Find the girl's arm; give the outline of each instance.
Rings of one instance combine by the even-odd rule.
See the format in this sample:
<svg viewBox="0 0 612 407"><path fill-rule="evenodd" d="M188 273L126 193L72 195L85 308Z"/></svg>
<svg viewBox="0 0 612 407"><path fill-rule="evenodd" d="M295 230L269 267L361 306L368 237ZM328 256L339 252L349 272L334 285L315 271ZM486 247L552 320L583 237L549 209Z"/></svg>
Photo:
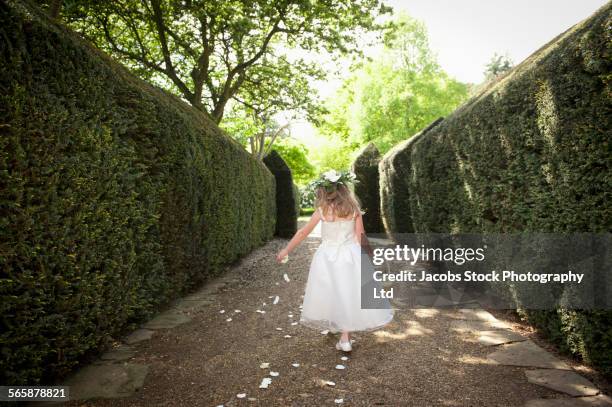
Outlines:
<svg viewBox="0 0 612 407"><path fill-rule="evenodd" d="M373 251L367 239L366 233L363 225L363 221L361 212L359 212L355 219L355 234L357 241L368 254L372 257L373 255Z"/></svg>
<svg viewBox="0 0 612 407"><path fill-rule="evenodd" d="M286 247L279 252L276 257L277 261L280 262L285 257L297 246L310 234L321 218L320 212L316 209L307 224L298 230L289 242Z"/></svg>

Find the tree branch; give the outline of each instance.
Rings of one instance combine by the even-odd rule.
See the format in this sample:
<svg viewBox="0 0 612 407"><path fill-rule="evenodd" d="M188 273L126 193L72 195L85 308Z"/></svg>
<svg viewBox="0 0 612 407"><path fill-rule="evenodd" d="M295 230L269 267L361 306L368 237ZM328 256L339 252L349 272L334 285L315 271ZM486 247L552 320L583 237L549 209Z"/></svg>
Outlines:
<svg viewBox="0 0 612 407"><path fill-rule="evenodd" d="M161 9L160 0L151 0L152 9L158 37L160 41L165 67L166 74L181 91L186 98L196 107L201 108L201 101L194 101L194 96L187 86L178 76L171 60L171 56L168 47L167 39L165 34L166 32Z"/></svg>

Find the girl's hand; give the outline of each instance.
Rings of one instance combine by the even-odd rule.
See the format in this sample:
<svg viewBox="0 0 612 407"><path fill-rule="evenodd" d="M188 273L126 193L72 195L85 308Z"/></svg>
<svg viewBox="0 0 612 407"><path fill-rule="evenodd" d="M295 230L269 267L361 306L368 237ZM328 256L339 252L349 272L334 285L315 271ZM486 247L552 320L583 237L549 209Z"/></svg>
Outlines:
<svg viewBox="0 0 612 407"><path fill-rule="evenodd" d="M277 262L281 263L284 258L288 256L288 251L285 249L281 249L283 250L279 251L276 257Z"/></svg>

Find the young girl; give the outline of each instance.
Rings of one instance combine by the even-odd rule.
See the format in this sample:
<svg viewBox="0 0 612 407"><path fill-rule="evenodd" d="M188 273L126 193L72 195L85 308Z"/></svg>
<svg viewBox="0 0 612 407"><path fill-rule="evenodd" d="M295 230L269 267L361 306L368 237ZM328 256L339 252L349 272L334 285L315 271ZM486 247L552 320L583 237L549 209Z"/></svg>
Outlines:
<svg viewBox="0 0 612 407"><path fill-rule="evenodd" d="M306 286L300 322L307 326L318 329L325 329L335 333L341 332L340 339L335 348L349 353L352 349L349 332L372 330L384 326L393 319L393 311L387 300L385 309L361 309L361 271L362 259L361 244L369 250L362 220L362 213L358 202L348 186L354 181L354 173L337 173L333 170L326 173L316 182L316 209L308 223L297 231L286 247L277 254L277 261L281 262L297 246L307 237L318 223L322 220L321 233L322 241L313 257ZM369 259L364 255L364 265L373 269Z"/></svg>

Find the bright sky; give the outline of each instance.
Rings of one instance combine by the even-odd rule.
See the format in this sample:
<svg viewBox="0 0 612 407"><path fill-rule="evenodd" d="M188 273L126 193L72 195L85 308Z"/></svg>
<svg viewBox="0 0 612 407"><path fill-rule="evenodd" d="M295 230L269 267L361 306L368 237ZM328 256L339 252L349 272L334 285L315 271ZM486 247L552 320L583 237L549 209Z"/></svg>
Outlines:
<svg viewBox="0 0 612 407"><path fill-rule="evenodd" d="M477 83L482 82L484 67L494 53L507 53L515 63L519 63L554 37L592 14L600 7L608 2L604 0L430 0L387 0L386 3L398 10L403 10L413 17L423 21L428 29L431 47L438 56L438 61L444 70L460 81Z"/></svg>
<svg viewBox="0 0 612 407"><path fill-rule="evenodd" d="M384 2L397 10L401 10L425 23L429 34L430 46L437 56L439 64L450 75L463 82L480 83L483 79L483 72L487 63L495 53L506 54L517 64L557 35L594 13L597 9L607 3L607 0L415 0L387 0ZM296 123L291 129L292 136L298 138L308 146L312 146L319 142L315 136L315 131L309 123ZM338 78L316 86L323 97L331 96L341 83Z"/></svg>

